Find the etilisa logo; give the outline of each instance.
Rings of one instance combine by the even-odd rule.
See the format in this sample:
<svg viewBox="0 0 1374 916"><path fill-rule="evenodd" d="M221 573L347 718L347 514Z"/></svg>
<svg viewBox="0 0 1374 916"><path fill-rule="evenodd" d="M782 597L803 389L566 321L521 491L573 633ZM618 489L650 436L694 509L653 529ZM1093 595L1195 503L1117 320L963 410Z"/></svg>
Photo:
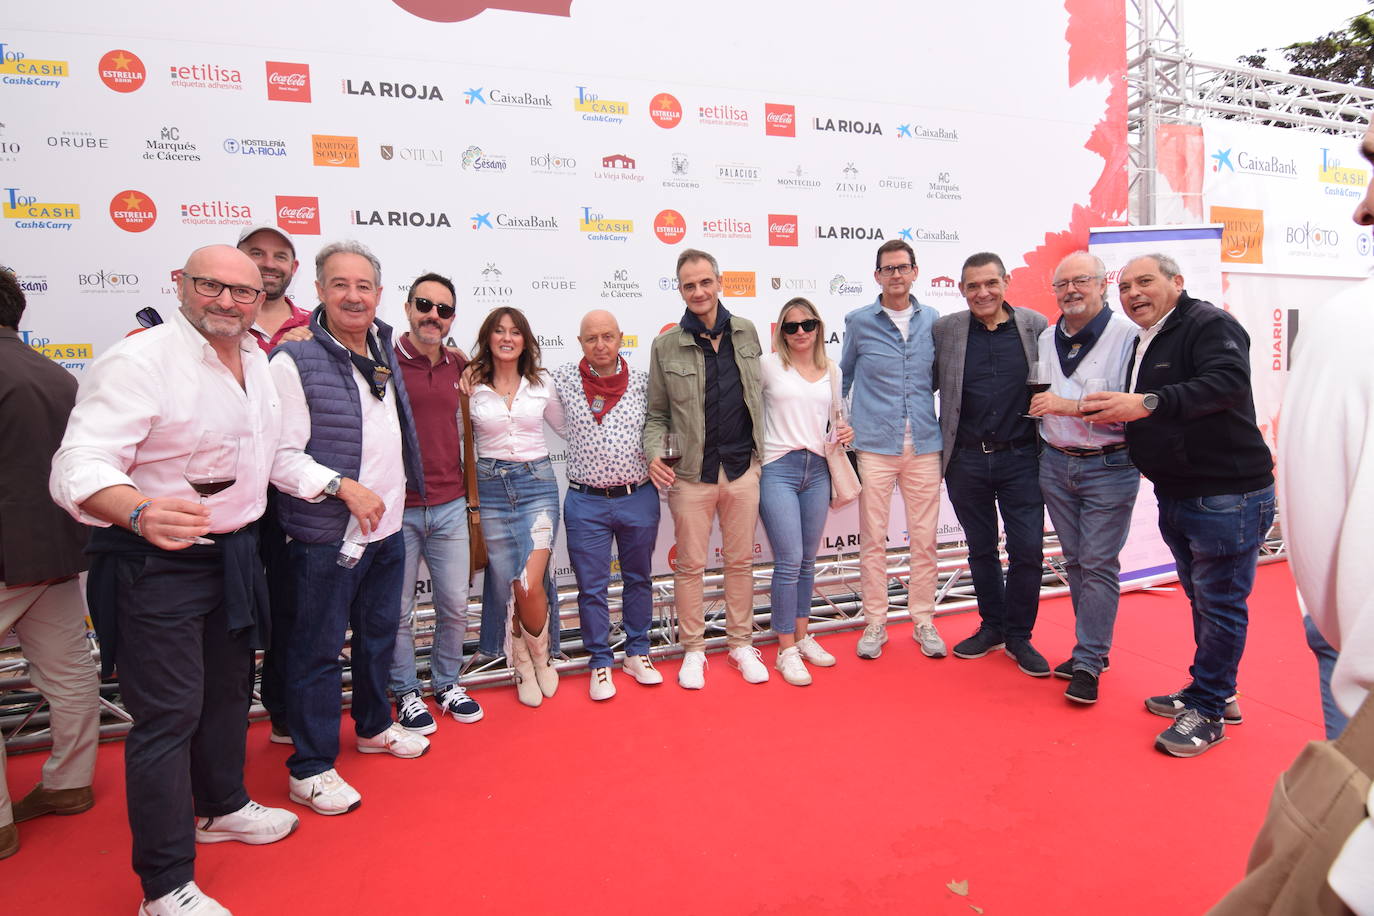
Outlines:
<svg viewBox="0 0 1374 916"><path fill-rule="evenodd" d="M263 138L231 138L224 139L222 146L225 153L236 156L250 156L259 159L267 159L280 160L287 156L287 148L284 140Z"/></svg>
<svg viewBox="0 0 1374 916"><path fill-rule="evenodd" d="M481 106L512 107L551 110L553 106L551 95L547 93L537 93L526 90L503 88L470 87L464 91L464 105Z"/></svg>
<svg viewBox="0 0 1374 916"><path fill-rule="evenodd" d="M188 225L229 225L248 226L255 222L250 205L224 200L205 200L195 202L183 203L180 207L182 223Z"/></svg>
<svg viewBox="0 0 1374 916"><path fill-rule="evenodd" d="M423 101L443 101L442 91L438 85L416 84L398 82L362 80L356 83L352 79L346 78L341 81L343 94L354 96L364 96L385 99L397 99Z"/></svg>
<svg viewBox="0 0 1374 916"><path fill-rule="evenodd" d="M798 247L798 220L796 214L770 214L768 218L769 228L769 245L775 247Z"/></svg>
<svg viewBox="0 0 1374 916"><path fill-rule="evenodd" d="M462 168L466 171L493 173L504 173L508 167L505 157L487 153L479 146L474 145L468 147L464 152L462 159Z"/></svg>
<svg viewBox="0 0 1374 916"><path fill-rule="evenodd" d="M321 235L318 197L310 196L289 196L277 195L275 199L277 211L277 225L292 235Z"/></svg>
<svg viewBox="0 0 1374 916"><path fill-rule="evenodd" d="M622 123L629 113L629 106L627 102L600 98L599 94L585 86L576 86L577 93L574 102L574 109L581 113L581 120L605 123Z"/></svg>
<svg viewBox="0 0 1374 916"><path fill-rule="evenodd" d="M1275 155L1264 157L1256 156L1245 150L1237 150L1233 147L1224 150L1219 149L1209 156L1213 160L1212 171L1218 173L1225 171L1261 177L1295 179L1299 176L1296 161L1290 158L1285 160Z"/></svg>
<svg viewBox="0 0 1374 916"><path fill-rule="evenodd" d="M23 229L47 229L70 231L75 221L80 219L80 205L73 203L58 203L42 201L39 194L27 193L23 187L8 187L3 189L4 194L2 212L5 219L14 220L13 227Z"/></svg>
<svg viewBox="0 0 1374 916"><path fill-rule="evenodd" d="M634 230L633 221L629 219L608 217L604 214L589 207L583 207L578 225L579 231L584 232L589 240L626 242Z"/></svg>
<svg viewBox="0 0 1374 916"><path fill-rule="evenodd" d="M70 75L68 61L33 58L29 56L28 51L13 44L0 42L0 84L11 86L25 86L49 88L55 88L61 84L61 80Z"/></svg>
<svg viewBox="0 0 1374 916"><path fill-rule="evenodd" d="M268 100L307 103L311 102L311 89L309 64L273 61L266 61L266 78L267 96Z"/></svg>
<svg viewBox="0 0 1374 916"><path fill-rule="evenodd" d="M671 129L678 126L682 118L682 107L677 98L667 92L656 95L650 102L649 113L652 120L657 126L666 129Z"/></svg>
<svg viewBox="0 0 1374 916"><path fill-rule="evenodd" d="M139 275L131 272L108 270L96 270L96 271L77 273L77 285L80 292L135 292L140 282Z"/></svg>
<svg viewBox="0 0 1374 916"><path fill-rule="evenodd" d="M796 121L795 106L785 104L765 103L765 136L796 138Z"/></svg>
<svg viewBox="0 0 1374 916"><path fill-rule="evenodd" d="M169 65L170 83L173 87L184 88L226 90L242 91L243 87L242 75L239 70L216 63L197 63L193 64L177 64Z"/></svg>
<svg viewBox="0 0 1374 916"><path fill-rule="evenodd" d="M717 217L702 220L702 238L721 239L752 239L752 224L746 220L741 220L731 217Z"/></svg>
<svg viewBox="0 0 1374 916"><path fill-rule="evenodd" d="M669 162L669 169L670 177L661 181L661 187L679 190L698 190L701 186L701 182L691 177L691 169L689 157L683 153L672 153Z"/></svg>
<svg viewBox="0 0 1374 916"><path fill-rule="evenodd" d="M157 216L156 206L149 196L139 191L130 189L116 194L109 204L109 214L113 222L122 230L135 233L146 231L155 223Z"/></svg>
<svg viewBox="0 0 1374 916"><path fill-rule="evenodd" d="M142 88L146 81L146 68L140 58L132 52L124 49L117 49L105 53L98 64L98 75L106 87L119 93L130 93Z"/></svg>
<svg viewBox="0 0 1374 916"><path fill-rule="evenodd" d="M843 274L837 274L830 280L830 291L831 295L850 296L861 296L864 292L862 283L856 283L847 280Z"/></svg>
<svg viewBox="0 0 1374 916"><path fill-rule="evenodd" d="M882 136L883 132L880 124L876 121L843 119L815 117L813 121L813 129L818 132L845 134L854 134L872 136Z"/></svg>
<svg viewBox="0 0 1374 916"><path fill-rule="evenodd" d="M403 211L351 210L350 215L350 223L359 226L381 226L395 228L453 228L446 213L439 211Z"/></svg>
<svg viewBox="0 0 1374 916"><path fill-rule="evenodd" d="M1329 148L1322 148L1318 178L1321 183L1330 186L1322 188L1325 195L1352 198L1361 196L1369 180L1369 172L1362 168L1343 167L1342 160L1334 156Z"/></svg>
<svg viewBox="0 0 1374 916"><path fill-rule="evenodd" d="M602 158L600 169L593 172L594 177L601 180L638 183L644 181L644 176L638 172L636 160L622 153L613 153Z"/></svg>
<svg viewBox="0 0 1374 916"><path fill-rule="evenodd" d="M750 117L747 109L729 104L713 104L698 107L698 123L707 126L730 127L749 127Z"/></svg>

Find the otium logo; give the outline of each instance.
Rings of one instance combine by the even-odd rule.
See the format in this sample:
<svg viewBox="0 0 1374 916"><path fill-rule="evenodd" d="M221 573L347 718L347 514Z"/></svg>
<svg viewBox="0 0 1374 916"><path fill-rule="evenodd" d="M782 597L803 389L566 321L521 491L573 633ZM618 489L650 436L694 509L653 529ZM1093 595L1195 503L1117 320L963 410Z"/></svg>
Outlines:
<svg viewBox="0 0 1374 916"><path fill-rule="evenodd" d="M796 215L769 214L768 218L769 228L769 246L798 247L798 220Z"/></svg>
<svg viewBox="0 0 1374 916"><path fill-rule="evenodd" d="M155 223L157 216L156 206L149 196L137 190L125 190L114 196L109 206L109 214L113 222L122 230L135 233L146 231Z"/></svg>
<svg viewBox="0 0 1374 916"><path fill-rule="evenodd" d="M14 227L24 229L52 229L69 231L75 221L81 219L79 205L72 203L52 203L40 201L37 195L24 193L21 187L4 188L3 218L16 220Z"/></svg>
<svg viewBox="0 0 1374 916"><path fill-rule="evenodd" d="M294 196L277 195L275 199L277 211L277 226L294 235L317 235L321 234L318 197Z"/></svg>
<svg viewBox="0 0 1374 916"><path fill-rule="evenodd" d="M685 221L681 213L672 209L664 209L657 214L654 221L654 229L656 237L661 241L667 244L679 244L685 237Z"/></svg>
<svg viewBox="0 0 1374 916"><path fill-rule="evenodd" d="M660 93L653 98L650 104L649 113L651 118L656 125L662 128L669 129L676 127L681 122L682 114L682 107L680 103L673 95L666 93Z"/></svg>
<svg viewBox="0 0 1374 916"><path fill-rule="evenodd" d="M287 62L266 61L266 76L267 96L268 100L311 103L310 69L307 64Z"/></svg>
<svg viewBox="0 0 1374 916"><path fill-rule="evenodd" d="M588 207L583 207L578 226L579 231L587 233L587 239L595 241L628 241L628 235L634 232L633 220L618 218L610 218Z"/></svg>
<svg viewBox="0 0 1374 916"><path fill-rule="evenodd" d="M187 65L169 65L170 83L174 87L187 88L230 90L243 90L242 75L238 70L211 63L199 63Z"/></svg>
<svg viewBox="0 0 1374 916"><path fill-rule="evenodd" d="M795 106L783 104L765 103L765 136L786 137L794 138L796 134L796 123Z"/></svg>
<svg viewBox="0 0 1374 916"><path fill-rule="evenodd" d="M574 109L581 113L581 120L620 124L629 113L628 102L603 99L596 93L585 86L576 86L577 94L574 100Z"/></svg>
<svg viewBox="0 0 1374 916"><path fill-rule="evenodd" d="M315 166L359 168L359 149L357 136L312 135L312 151Z"/></svg>
<svg viewBox="0 0 1374 916"><path fill-rule="evenodd" d="M444 101L440 87L436 85L400 83L396 82L363 80L355 84L352 79L345 78L340 82L344 94L358 96L369 96L378 98L429 101Z"/></svg>
<svg viewBox="0 0 1374 916"><path fill-rule="evenodd" d="M124 49L119 49L106 52L98 63L98 72L101 80L109 89L122 93L130 93L142 88L146 80L146 69L140 58L132 52Z"/></svg>
<svg viewBox="0 0 1374 916"><path fill-rule="evenodd" d="M0 43L0 83L7 85L30 86L54 88L60 85L61 79L70 76L67 61L31 59L25 51L16 48L13 44Z"/></svg>

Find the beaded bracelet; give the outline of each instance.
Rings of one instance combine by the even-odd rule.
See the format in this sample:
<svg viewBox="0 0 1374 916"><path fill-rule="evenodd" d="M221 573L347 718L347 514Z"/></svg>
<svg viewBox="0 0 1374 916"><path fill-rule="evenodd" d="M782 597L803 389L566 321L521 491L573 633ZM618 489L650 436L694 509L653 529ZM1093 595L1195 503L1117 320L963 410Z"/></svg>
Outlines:
<svg viewBox="0 0 1374 916"><path fill-rule="evenodd" d="M132 511L129 518L130 528L133 533L137 536L142 537L142 533L140 529L140 517L143 512L152 501L152 499L148 498L139 503Z"/></svg>

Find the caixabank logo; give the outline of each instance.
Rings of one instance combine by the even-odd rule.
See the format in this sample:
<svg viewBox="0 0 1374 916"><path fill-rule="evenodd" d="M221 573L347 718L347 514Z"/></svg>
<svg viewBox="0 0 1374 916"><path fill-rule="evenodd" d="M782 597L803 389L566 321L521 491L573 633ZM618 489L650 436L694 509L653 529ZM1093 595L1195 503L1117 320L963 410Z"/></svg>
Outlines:
<svg viewBox="0 0 1374 916"><path fill-rule="evenodd" d="M549 111L553 109L553 102L550 94L506 87L469 87L464 92L464 104L470 106L486 106L534 109Z"/></svg>
<svg viewBox="0 0 1374 916"><path fill-rule="evenodd" d="M621 124L629 114L630 108L627 102L602 98L599 93L587 86L577 86L573 106L575 111L579 112L582 120L594 122Z"/></svg>
<svg viewBox="0 0 1374 916"><path fill-rule="evenodd" d="M579 231L583 232L590 241L603 241L626 242L634 231L634 221L627 218L609 217L598 210L583 206L578 226Z"/></svg>
<svg viewBox="0 0 1374 916"><path fill-rule="evenodd" d="M120 192L112 198L108 210L111 219L118 228L131 233L145 232L153 226L157 218L157 209L152 199L146 194L137 190L130 189Z"/></svg>
<svg viewBox="0 0 1374 916"><path fill-rule="evenodd" d="M311 102L311 85L309 64L274 61L266 61L266 86L268 100L307 103Z"/></svg>
<svg viewBox="0 0 1374 916"><path fill-rule="evenodd" d="M368 79L359 79L345 78L340 81L343 94L350 96L436 102L445 100L440 86L421 83L417 84L407 82L375 81Z"/></svg>
<svg viewBox="0 0 1374 916"><path fill-rule="evenodd" d="M9 86L47 88L57 88L70 74L68 62L63 60L44 59L30 55L28 48L18 46L11 42L0 42L0 84Z"/></svg>
<svg viewBox="0 0 1374 916"><path fill-rule="evenodd" d="M1212 171L1220 176L1226 172L1261 177L1269 177L1287 179L1295 179L1299 176L1296 160L1289 158L1285 159L1275 154L1256 153L1249 150L1233 147L1225 149L1218 149L1208 157L1212 160Z"/></svg>
<svg viewBox="0 0 1374 916"><path fill-rule="evenodd" d="M8 187L3 189L3 219L15 221L11 224L18 229L47 229L63 231L71 231L75 221L80 219L80 205L73 203L44 201L41 194L33 193L23 187Z"/></svg>
<svg viewBox="0 0 1374 916"><path fill-rule="evenodd" d="M105 53L98 62L97 71L102 83L111 90L122 93L130 93L142 88L146 81L146 67L137 55L126 49L116 49Z"/></svg>

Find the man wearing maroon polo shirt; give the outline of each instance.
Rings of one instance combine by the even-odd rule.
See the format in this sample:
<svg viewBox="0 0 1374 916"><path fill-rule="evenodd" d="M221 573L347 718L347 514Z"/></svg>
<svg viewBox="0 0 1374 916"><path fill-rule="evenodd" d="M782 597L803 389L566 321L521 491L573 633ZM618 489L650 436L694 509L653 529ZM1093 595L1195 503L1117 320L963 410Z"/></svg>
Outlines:
<svg viewBox="0 0 1374 916"><path fill-rule="evenodd" d="M455 289L450 279L431 272L415 279L404 307L410 330L400 336L394 348L413 412L418 437L426 491L424 496L407 489L402 529L405 547L402 608L389 685L396 702L397 720L404 728L419 734L431 734L438 725L424 704L416 664L412 625L418 560L423 555L431 577L435 624L431 655L430 681L439 713L452 715L458 722L476 722L484 713L458 682L467 624L469 551L458 383L467 359L442 345L455 318Z"/></svg>

